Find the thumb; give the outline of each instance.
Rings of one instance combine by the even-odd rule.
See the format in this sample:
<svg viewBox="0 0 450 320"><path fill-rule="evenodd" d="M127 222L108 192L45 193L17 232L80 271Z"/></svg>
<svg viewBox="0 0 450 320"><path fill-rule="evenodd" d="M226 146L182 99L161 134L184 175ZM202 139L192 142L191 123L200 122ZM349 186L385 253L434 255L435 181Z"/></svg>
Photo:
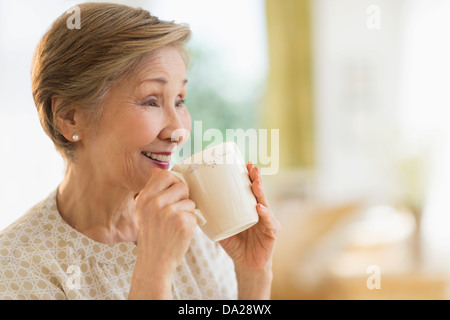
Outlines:
<svg viewBox="0 0 450 320"><path fill-rule="evenodd" d="M162 171L162 169L154 167L152 167L151 170L151 174L150 178L152 177L160 171ZM136 194L135 194L134 199L135 201L138 196L139 196L140 192Z"/></svg>

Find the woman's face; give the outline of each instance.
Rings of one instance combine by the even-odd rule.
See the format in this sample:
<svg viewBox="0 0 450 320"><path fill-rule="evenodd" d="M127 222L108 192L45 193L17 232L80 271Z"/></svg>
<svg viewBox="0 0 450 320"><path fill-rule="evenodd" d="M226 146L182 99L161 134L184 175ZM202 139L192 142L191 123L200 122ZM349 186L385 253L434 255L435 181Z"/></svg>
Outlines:
<svg viewBox="0 0 450 320"><path fill-rule="evenodd" d="M151 168L155 167L168 170L170 157L181 142L180 133L184 133L182 141L186 141L191 128L191 118L183 102L186 95L186 71L184 63L179 52L176 48L169 46L157 50L143 59L137 67L134 73L112 86L104 102L103 112L95 128L89 128L83 133L79 160L86 159L85 165L89 165L109 183L119 185L134 192L139 192L145 185L151 174Z"/></svg>

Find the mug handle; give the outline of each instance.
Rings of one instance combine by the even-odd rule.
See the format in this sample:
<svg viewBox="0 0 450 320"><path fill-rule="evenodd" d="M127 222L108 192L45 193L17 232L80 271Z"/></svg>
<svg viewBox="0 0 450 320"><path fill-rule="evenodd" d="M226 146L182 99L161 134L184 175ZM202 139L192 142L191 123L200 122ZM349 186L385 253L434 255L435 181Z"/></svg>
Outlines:
<svg viewBox="0 0 450 320"><path fill-rule="evenodd" d="M196 208L194 212L197 218L197 222L199 226L203 226L207 221L199 209ZM184 177L181 173L173 171L169 171L178 178L186 185L188 185Z"/></svg>

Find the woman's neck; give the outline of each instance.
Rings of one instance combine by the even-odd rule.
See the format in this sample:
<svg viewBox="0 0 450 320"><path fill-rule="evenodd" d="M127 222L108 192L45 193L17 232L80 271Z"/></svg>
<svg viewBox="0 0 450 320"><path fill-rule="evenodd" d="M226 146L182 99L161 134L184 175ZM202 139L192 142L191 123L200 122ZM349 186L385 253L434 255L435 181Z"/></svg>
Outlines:
<svg viewBox="0 0 450 320"><path fill-rule="evenodd" d="M75 164L69 164L64 178L58 189L57 198L57 204L60 215L66 222L78 231L96 241L109 244L120 242L136 242L137 236L137 224L134 206L134 195L131 191L120 188L106 181L97 176L94 170L79 167Z"/></svg>

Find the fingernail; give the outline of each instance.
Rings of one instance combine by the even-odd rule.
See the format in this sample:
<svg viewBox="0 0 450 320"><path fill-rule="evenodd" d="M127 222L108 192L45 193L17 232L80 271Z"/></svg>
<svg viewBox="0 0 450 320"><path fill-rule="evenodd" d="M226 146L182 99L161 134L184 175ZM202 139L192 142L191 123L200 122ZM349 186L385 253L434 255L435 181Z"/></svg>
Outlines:
<svg viewBox="0 0 450 320"><path fill-rule="evenodd" d="M267 207L260 203L258 203L258 206L263 209L267 209Z"/></svg>

